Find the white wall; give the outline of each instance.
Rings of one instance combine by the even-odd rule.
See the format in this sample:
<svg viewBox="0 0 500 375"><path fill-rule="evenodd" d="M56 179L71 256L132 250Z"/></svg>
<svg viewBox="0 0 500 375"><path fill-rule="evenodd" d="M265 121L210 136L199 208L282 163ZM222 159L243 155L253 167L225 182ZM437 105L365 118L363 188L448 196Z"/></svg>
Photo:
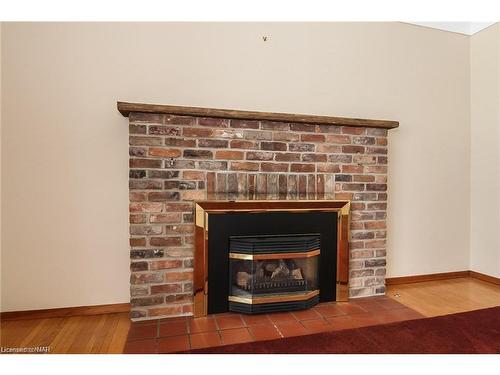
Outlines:
<svg viewBox="0 0 500 375"><path fill-rule="evenodd" d="M476 34L471 37L471 229L470 262L472 270L493 276L500 277L500 25L497 24Z"/></svg>
<svg viewBox="0 0 500 375"><path fill-rule="evenodd" d="M128 302L128 162L127 121L115 110L116 100L400 120L400 128L390 132L388 277L469 269L469 102L469 40L466 36L399 23L263 24L98 24L11 23L3 25L2 59L2 201L2 311ZM270 36L267 43L261 40L262 35Z"/></svg>

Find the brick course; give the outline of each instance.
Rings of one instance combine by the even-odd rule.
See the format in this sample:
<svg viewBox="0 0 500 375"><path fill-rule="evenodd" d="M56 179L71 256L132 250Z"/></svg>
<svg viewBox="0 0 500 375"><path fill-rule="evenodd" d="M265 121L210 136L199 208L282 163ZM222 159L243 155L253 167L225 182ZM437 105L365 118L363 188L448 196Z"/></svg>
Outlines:
<svg viewBox="0 0 500 375"><path fill-rule="evenodd" d="M131 316L134 320L192 314L192 287L194 228L193 219L193 201L207 199L333 199L351 200L350 257L350 297L379 295L385 292L387 180L387 129L262 121L237 120L141 113L131 113L129 117L130 170L129 175L130 200Z"/></svg>

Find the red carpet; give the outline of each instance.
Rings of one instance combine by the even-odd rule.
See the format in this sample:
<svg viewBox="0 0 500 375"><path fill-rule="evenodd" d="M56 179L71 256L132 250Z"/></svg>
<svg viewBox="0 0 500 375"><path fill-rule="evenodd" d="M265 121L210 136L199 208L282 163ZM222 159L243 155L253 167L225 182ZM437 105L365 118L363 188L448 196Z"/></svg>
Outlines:
<svg viewBox="0 0 500 375"><path fill-rule="evenodd" d="M500 354L500 307L475 311L421 319L368 327L272 340L207 348L189 351L185 353L216 354L329 354L340 353L349 354L434 354L443 353L456 354L481 353L486 354L493 353Z"/></svg>

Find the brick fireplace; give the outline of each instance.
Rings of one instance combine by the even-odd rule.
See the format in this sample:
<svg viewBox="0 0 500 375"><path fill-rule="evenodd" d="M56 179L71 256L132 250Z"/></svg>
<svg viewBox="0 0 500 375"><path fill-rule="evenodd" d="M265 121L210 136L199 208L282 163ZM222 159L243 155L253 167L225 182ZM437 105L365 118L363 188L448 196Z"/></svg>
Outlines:
<svg viewBox="0 0 500 375"><path fill-rule="evenodd" d="M396 121L372 120L227 110L127 103L118 102L118 110L129 119L129 154L131 293L131 318L135 320L186 315L193 314L194 206L196 201L213 200L233 200L237 201L258 200L335 200L350 201L349 257L349 294L351 298L385 294L387 178L387 131L398 126Z"/></svg>

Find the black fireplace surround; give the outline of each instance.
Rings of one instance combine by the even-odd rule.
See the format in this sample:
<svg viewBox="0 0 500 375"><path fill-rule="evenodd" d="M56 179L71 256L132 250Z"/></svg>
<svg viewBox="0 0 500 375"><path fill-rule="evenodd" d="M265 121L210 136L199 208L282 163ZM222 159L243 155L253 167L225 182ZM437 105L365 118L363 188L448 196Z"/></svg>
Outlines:
<svg viewBox="0 0 500 375"><path fill-rule="evenodd" d="M304 309L310 307L319 302L336 301L337 239L337 224L338 216L337 212L308 212L274 211L272 212L232 212L211 215L208 224L208 281L209 289L207 310L209 314L233 311L248 313L261 313L275 311L284 311ZM231 273L230 255L231 247L239 252L251 254L252 249L256 252L276 253L287 251L307 251L319 245L315 286L320 293L306 300L268 303L250 304L235 302L228 299L231 293L231 282L234 277ZM276 255L275 260L292 273L294 267L293 259L282 260ZM282 241L283 245L279 245L272 247L269 238L274 239L278 242ZM288 284L296 288L290 291L298 290L300 282ZM283 283L279 284L273 283L273 287L283 286ZM304 246L299 246L301 241L305 242Z"/></svg>

